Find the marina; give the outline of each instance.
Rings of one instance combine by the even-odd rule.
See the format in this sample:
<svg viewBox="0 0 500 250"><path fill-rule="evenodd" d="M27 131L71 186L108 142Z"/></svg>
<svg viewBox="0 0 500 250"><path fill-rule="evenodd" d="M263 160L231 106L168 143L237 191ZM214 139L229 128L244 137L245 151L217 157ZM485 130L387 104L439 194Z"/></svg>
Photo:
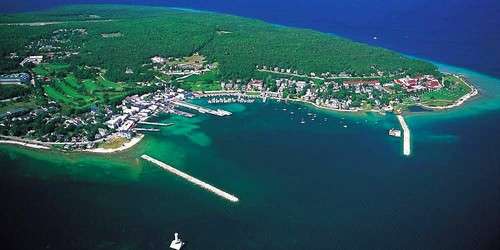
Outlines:
<svg viewBox="0 0 500 250"><path fill-rule="evenodd" d="M253 99L245 99L240 97L236 98L235 98L229 97L231 98L213 98L208 100L207 103L210 104L220 104L239 103L246 103L250 104L255 102L255 100Z"/></svg>
<svg viewBox="0 0 500 250"><path fill-rule="evenodd" d="M147 155L142 155L141 158L154 164L180 177L194 184L215 194L223 198L232 202L237 202L240 200L237 197L224 191L204 182L181 171L173 167L162 162Z"/></svg>

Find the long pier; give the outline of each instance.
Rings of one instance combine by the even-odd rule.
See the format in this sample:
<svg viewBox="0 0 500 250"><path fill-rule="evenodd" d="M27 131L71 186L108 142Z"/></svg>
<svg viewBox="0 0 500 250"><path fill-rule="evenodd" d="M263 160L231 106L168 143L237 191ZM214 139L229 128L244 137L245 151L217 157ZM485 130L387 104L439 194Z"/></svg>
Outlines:
<svg viewBox="0 0 500 250"><path fill-rule="evenodd" d="M403 135L403 154L407 156L409 156L411 153L411 144L410 131L402 115L397 115L397 117L399 121L404 132Z"/></svg>
<svg viewBox="0 0 500 250"><path fill-rule="evenodd" d="M147 125L162 126L171 126L175 124L172 122L167 123L163 123L149 122L142 121L138 122L138 124Z"/></svg>
<svg viewBox="0 0 500 250"><path fill-rule="evenodd" d="M182 101L173 101L172 103L176 105L191 109L196 110L201 113L206 113L218 116L224 116L229 115L232 113L222 110L214 110L200 106Z"/></svg>
<svg viewBox="0 0 500 250"><path fill-rule="evenodd" d="M161 129L153 128L134 128L135 131L139 131L154 132L159 132L160 130Z"/></svg>
<svg viewBox="0 0 500 250"><path fill-rule="evenodd" d="M173 167L162 162L147 155L143 155L140 157L176 175L192 183L213 193L219 196L232 202L238 202L239 200L237 197L217 188L200 180L185 173Z"/></svg>

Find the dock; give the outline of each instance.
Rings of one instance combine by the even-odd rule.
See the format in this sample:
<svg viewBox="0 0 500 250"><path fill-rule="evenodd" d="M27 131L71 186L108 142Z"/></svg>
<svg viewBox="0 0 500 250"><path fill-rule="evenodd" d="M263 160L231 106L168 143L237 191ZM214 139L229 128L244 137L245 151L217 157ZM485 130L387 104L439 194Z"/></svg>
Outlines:
<svg viewBox="0 0 500 250"><path fill-rule="evenodd" d="M137 123L139 124L146 125L161 126L171 126L175 124L172 122L167 123L163 123L149 122L141 121Z"/></svg>
<svg viewBox="0 0 500 250"><path fill-rule="evenodd" d="M231 115L231 113L227 111L219 109L218 110L214 110L197 105L189 103L182 101L173 101L172 103L178 106L184 107L186 108L195 110L201 113L205 113L214 115L219 116L226 116Z"/></svg>
<svg viewBox="0 0 500 250"><path fill-rule="evenodd" d="M186 180L219 196L225 199L235 203L239 201L237 197L217 188L200 180L185 173L173 167L162 162L147 155L143 155L140 157L176 175Z"/></svg>
<svg viewBox="0 0 500 250"><path fill-rule="evenodd" d="M160 130L161 129L153 128L134 128L135 131L139 131L152 132L159 132Z"/></svg>
<svg viewBox="0 0 500 250"><path fill-rule="evenodd" d="M400 123L403 130L403 154L407 156L409 156L411 153L411 144L410 131L402 115L397 115L397 117Z"/></svg>

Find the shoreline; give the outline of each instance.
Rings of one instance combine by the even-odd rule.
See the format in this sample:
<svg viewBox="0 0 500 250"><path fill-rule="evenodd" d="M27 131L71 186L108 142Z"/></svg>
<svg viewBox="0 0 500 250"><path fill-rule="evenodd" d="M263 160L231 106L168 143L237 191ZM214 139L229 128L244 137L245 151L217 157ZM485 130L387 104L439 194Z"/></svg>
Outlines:
<svg viewBox="0 0 500 250"><path fill-rule="evenodd" d="M121 146L117 148L113 149L107 149L101 148L89 149L74 151L77 152L86 152L104 154L113 153L123 151L129 149L133 147L137 144L143 139L145 135L144 134L140 134L138 137L134 137L131 141L127 142Z"/></svg>
<svg viewBox="0 0 500 250"><path fill-rule="evenodd" d="M470 88L471 88L471 92L468 93L461 97L456 101L453 104L445 106L429 106L425 104L416 104L419 106L430 109L435 110L445 110L454 108L463 105L466 101L479 94L478 88L471 84L466 81L459 76L454 74L451 74L456 77Z"/></svg>
<svg viewBox="0 0 500 250"><path fill-rule="evenodd" d="M49 150L52 149L46 146L39 145L31 143L22 142L16 141L0 140L0 144L15 145L29 148L36 149L40 149Z"/></svg>

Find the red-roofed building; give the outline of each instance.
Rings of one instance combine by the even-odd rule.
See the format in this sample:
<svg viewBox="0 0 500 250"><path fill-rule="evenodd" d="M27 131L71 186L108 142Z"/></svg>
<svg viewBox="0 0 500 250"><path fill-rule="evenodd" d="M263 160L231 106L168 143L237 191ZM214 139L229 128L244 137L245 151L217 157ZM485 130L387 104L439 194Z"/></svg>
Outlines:
<svg viewBox="0 0 500 250"><path fill-rule="evenodd" d="M263 81L261 80L252 80L254 81L250 81L248 84L248 85L250 88L254 88L254 87L258 89L258 90L262 90L263 85Z"/></svg>
<svg viewBox="0 0 500 250"><path fill-rule="evenodd" d="M425 85L430 88L439 88L442 86L439 83L439 81L435 80L427 82L426 81Z"/></svg>

